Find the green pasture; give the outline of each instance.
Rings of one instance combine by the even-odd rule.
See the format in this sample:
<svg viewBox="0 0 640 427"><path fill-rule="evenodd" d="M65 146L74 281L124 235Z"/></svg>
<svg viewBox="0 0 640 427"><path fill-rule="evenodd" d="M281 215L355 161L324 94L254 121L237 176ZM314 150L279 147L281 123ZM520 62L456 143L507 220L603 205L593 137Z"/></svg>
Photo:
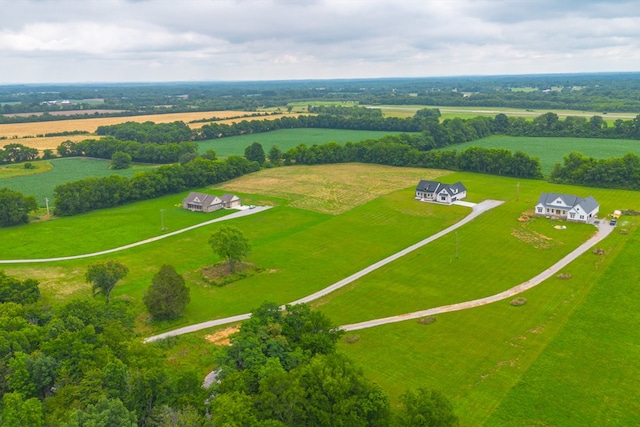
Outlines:
<svg viewBox="0 0 640 427"><path fill-rule="evenodd" d="M640 155L640 141L634 140L620 140L587 138L527 137L493 136L478 140L446 147L441 149L445 151L453 149L461 151L473 146L488 148L494 148L507 149L513 152L521 151L540 159L543 173L547 175L551 172L555 163L563 163L563 157L572 152L578 152L585 156L599 159L615 157L621 157L630 152Z"/></svg>
<svg viewBox="0 0 640 427"><path fill-rule="evenodd" d="M147 164L135 165L129 169L119 170L113 170L109 168L110 160L87 158L59 158L59 159L35 161L31 162L37 169L24 169L24 164L5 166L0 167L0 187L6 187L12 190L18 191L27 196L34 195L40 206L45 206L45 198L53 200L54 188L58 185L91 177L103 177L115 174L128 177L132 176L137 172L145 170L156 166ZM12 173L4 173L8 170Z"/></svg>
<svg viewBox="0 0 640 427"><path fill-rule="evenodd" d="M564 270L573 276L568 280L552 278L524 294L528 304L515 308L506 301L465 311L438 315L435 323L423 326L414 320L355 332L361 338L356 344L341 344L341 348L364 367L365 374L389 391L394 402L407 387L439 388L451 399L464 425L584 425L584 420L620 420L619 425L638 424L632 415L619 415L624 407L638 414L638 404L630 388L640 380L636 361L638 316L630 307L637 299L638 267L631 261L639 255L634 217L623 217L618 228L628 230L629 234L615 233L602 243L605 255L585 254ZM199 271L217 261L206 240L221 225L215 224L99 259L116 258L129 267L130 273L115 289L112 297L128 299L139 312L138 329L142 336L206 320L248 312L266 300L283 304L315 292L462 219L470 208L423 203L413 199L413 187L394 191L335 216L294 207L270 194L242 194L244 203L268 202L276 206L265 212L232 221L252 241L253 251L247 261L261 268L262 272L220 288L207 284ZM616 209L640 209L640 193L557 185L535 180L525 180L457 172L442 178L447 182L462 181L468 189L468 201L498 199L506 202L459 229L457 259L455 234L448 235L313 304L339 324L374 319L487 296L514 286L542 271L583 242L596 230L592 226L568 223L563 231L553 228L560 222L537 218L527 222L517 221L524 211L531 211L541 192L564 192L583 196L592 195L601 203L601 217ZM170 231L205 220L202 215L177 208L183 194L67 218L0 230L0 258L47 257L101 250L160 234L160 209ZM56 304L76 296L89 296L91 290L82 277L93 258L66 262L0 266L8 274L39 279L45 303ZM163 264L171 264L185 277L191 289L191 300L184 317L174 322L152 323L144 312L141 299L152 278ZM175 340L181 356L206 370L214 364L211 354L191 336ZM566 366L573 367L561 389L552 390ZM576 403L562 407L554 403L562 393ZM604 347L592 358L589 349L602 341ZM599 308L601 299L610 297L609 310ZM616 293L605 295L610 286L617 286ZM567 418L571 412L580 411L572 420ZM591 401L608 402L596 406Z"/></svg>
<svg viewBox="0 0 640 427"><path fill-rule="evenodd" d="M283 152L302 144L310 146L315 144L319 145L331 142L342 144L349 142L357 142L368 139L377 139L390 134L397 134L401 132L371 131L328 129L310 128L306 129L283 129L270 132L236 136L198 142L199 152L203 153L212 149L220 156L243 155L245 148L255 142L260 142L266 154L274 146L278 146Z"/></svg>

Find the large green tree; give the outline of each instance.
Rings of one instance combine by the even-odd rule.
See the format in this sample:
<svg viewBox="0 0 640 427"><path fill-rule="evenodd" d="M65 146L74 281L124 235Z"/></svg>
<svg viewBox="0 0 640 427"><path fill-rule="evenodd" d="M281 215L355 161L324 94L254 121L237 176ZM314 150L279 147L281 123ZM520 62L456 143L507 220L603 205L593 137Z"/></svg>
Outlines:
<svg viewBox="0 0 640 427"><path fill-rule="evenodd" d="M437 391L419 388L416 390L407 390L400 398L402 405L402 409L397 415L397 425L409 427L458 427L459 421L453 411L453 407L443 394Z"/></svg>
<svg viewBox="0 0 640 427"><path fill-rule="evenodd" d="M28 218L29 212L37 210L38 207L34 196L24 196L19 192L11 190L7 188L2 188L0 191L0 227L10 226L28 222Z"/></svg>
<svg viewBox="0 0 640 427"><path fill-rule="evenodd" d="M110 167L117 170L126 169L130 167L132 162L132 156L128 153L120 151L115 151L111 157L111 162Z"/></svg>
<svg viewBox="0 0 640 427"><path fill-rule="evenodd" d="M190 301L190 289L186 286L184 278L176 272L173 266L167 265L163 265L158 272L153 278L150 286L143 297L143 301L153 318L158 320L167 319L173 319L181 316L186 306Z"/></svg>
<svg viewBox="0 0 640 427"><path fill-rule="evenodd" d="M110 294L118 281L126 276L128 272L128 268L120 262L113 260L108 260L104 262L97 262L89 265L85 277L86 281L92 284L92 288L94 296L98 294L105 294L108 304L110 301Z"/></svg>
<svg viewBox="0 0 640 427"><path fill-rule="evenodd" d="M266 159L265 153L263 148L261 144L257 142L253 142L251 145L246 147L244 153L247 160L251 161L255 161L262 165L263 165Z"/></svg>
<svg viewBox="0 0 640 427"><path fill-rule="evenodd" d="M38 286L39 282L34 279L26 279L22 281L10 276L8 276L2 271L0 271L0 303L13 302L20 304L32 304L37 302L40 296L40 292Z"/></svg>
<svg viewBox="0 0 640 427"><path fill-rule="evenodd" d="M209 243L214 252L223 259L227 260L229 267L229 271L233 274L236 262L240 262L244 258L250 254L251 246L248 240L240 230L231 226L221 226L219 230L210 236Z"/></svg>

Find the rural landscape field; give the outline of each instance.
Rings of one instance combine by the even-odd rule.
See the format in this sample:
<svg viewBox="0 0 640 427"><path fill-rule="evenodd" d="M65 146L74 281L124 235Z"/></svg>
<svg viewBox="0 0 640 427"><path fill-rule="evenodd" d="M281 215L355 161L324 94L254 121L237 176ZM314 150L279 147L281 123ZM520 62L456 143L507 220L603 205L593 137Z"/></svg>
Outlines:
<svg viewBox="0 0 640 427"><path fill-rule="evenodd" d="M245 412L254 406L264 421L279 405L262 394L266 388L283 401L301 390L286 388L308 377L289 377L335 353L349 362L315 372L342 372L350 378L350 363L368 397L340 398L372 417L360 404L386 408L377 420L355 425L404 425L408 390L435 390L435 404L450 421L428 425L493 426L627 426L640 424L638 349L637 315L640 197L634 180L640 175L639 146L633 126L635 115L624 111L578 120L582 133L567 137L572 110L556 109L536 116L520 108L395 105L294 98L276 107L264 102L252 110L235 109L0 124L6 143L53 150L52 158L0 163L0 190L34 197L35 206L20 224L0 228L0 282L23 286L37 282L37 302L21 305L0 291L0 329L7 344L2 350L0 391L6 396L0 408L0 421L8 420L9 408L34 406L46 426L70 421L68 410L89 411L114 402L141 425L159 425L173 416L197 420L183 425L265 425ZM96 157L56 150L62 141L97 139L97 127L135 122L174 123L188 124L193 137L174 144L194 144L193 152L159 163L130 160L124 168L114 168L115 154ZM533 213L542 193L592 196L599 204L598 223L579 223ZM155 317L148 302L151 289L168 265L188 288L189 299L178 316ZM309 300L310 316L297 329L311 328L306 349L282 356L294 344L284 336L288 325L262 304L271 302L276 309L329 289L335 289ZM607 226L612 232L540 284L493 303L477 303L523 284L561 262ZM465 184L464 203L426 202L415 198L420 180ZM242 209L222 209L209 213L191 211L182 204L192 192L240 197ZM230 227L239 231L251 249L236 261L238 270L215 250L214 236ZM93 267L113 260L127 268L108 292L97 289L89 273ZM610 166L627 180L617 185L580 185L577 180ZM253 380L242 377L243 368L224 372L233 351L242 353L247 366L265 355L266 364L249 367ZM101 202L77 212L59 210L65 197L80 205L84 197ZM335 425L329 422L301 422L288 412L277 425ZM412 313L441 308L468 302L465 308L411 318ZM48 374L40 388L28 386L40 362ZM250 314L273 316L263 330L243 319ZM507 166L523 158L540 169L525 173ZM138 156L139 146L109 136L104 138ZM508 153L503 167L491 169L493 159L481 153ZM352 330L351 325L399 316L396 320ZM136 143L161 146L175 142L140 142L153 131L139 130ZM468 222L464 219L489 200L495 203ZM83 135L35 137L47 133L84 131ZM578 166L566 161L570 152L583 155ZM214 372L215 384L203 389L202 381ZM327 316L335 327L327 330L317 315ZM217 177L208 181L188 174L195 171ZM526 127L532 135L516 136L516 125ZM322 339L335 332L335 349ZM414 246L441 232L445 234L427 244ZM283 318L300 314L290 305ZM434 159L452 167L429 167ZM106 371L123 380L115 386ZM403 256L386 260L408 248L414 248ZM501 119L513 132L498 128ZM200 137L209 125L211 138ZM253 330L247 341L237 338ZM266 129L272 120L281 127ZM0 203L0 214L11 209ZM588 130L603 137L584 136ZM318 348L331 347L326 356Z"/></svg>

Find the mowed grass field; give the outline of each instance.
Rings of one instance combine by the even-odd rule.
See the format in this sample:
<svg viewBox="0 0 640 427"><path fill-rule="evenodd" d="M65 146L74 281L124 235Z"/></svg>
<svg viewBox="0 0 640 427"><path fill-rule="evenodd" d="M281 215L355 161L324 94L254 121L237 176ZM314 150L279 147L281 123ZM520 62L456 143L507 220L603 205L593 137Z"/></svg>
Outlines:
<svg viewBox="0 0 640 427"><path fill-rule="evenodd" d="M585 156L599 159L615 157L621 157L628 153L634 153L640 156L640 141L634 140L621 140L586 138L548 138L526 137L492 136L482 139L461 144L448 146L440 150L453 150L462 151L470 147L498 148L513 151L521 151L540 159L543 173L547 175L551 172L555 163L563 163L563 157L572 152L578 152Z"/></svg>
<svg viewBox="0 0 640 427"><path fill-rule="evenodd" d="M565 192L585 196L591 193L601 204L602 215L617 209L640 209L640 193L554 185L545 182L478 175L364 165L336 165L333 174L327 165L270 169L212 188L212 192L238 191L247 203L269 203L276 206L269 211L233 221L254 244L248 261L264 269L260 273L220 288L206 284L199 271L217 260L207 245L208 236L220 226L213 225L112 256L130 267L130 274L115 288L114 297L127 299L142 313L141 298L152 277L164 263L173 264L191 286L191 301L182 320L171 323L150 323L143 313L139 318L139 329L144 335L200 321L246 312L266 300L285 304L331 284L454 223L469 213L469 208L422 203L413 199L414 174L447 182L463 181L469 190L468 200L478 202L489 197L506 203L459 229L459 257L455 259L455 237L448 235L315 304L339 324L402 313L491 294L514 286L553 264L595 231L592 226L569 223L564 231L553 228L559 223L541 218L526 222L516 220L523 212L531 210L541 191ZM464 425L584 425L583 419L607 420L604 425L637 425L639 409L633 388L640 380L640 369L636 364L639 315L631 308L636 299L637 268L628 265L637 255L636 218L623 216L619 226L629 234L615 233L602 243L605 255L585 254L565 269L571 280L553 278L526 293L528 304L515 308L506 301L466 311L440 315L430 326L411 321L356 332L360 338L355 344L341 344L341 348L363 366L365 373L391 393L393 403L407 387L440 388L452 401ZM203 216L170 208L182 198L182 194L144 203L0 231L5 253L72 251L116 245L144 227L148 234L159 233L159 209L165 209L165 220L171 230ZM50 264L6 265L6 273L41 279L44 300L55 305L71 297L91 294L83 276L90 259ZM293 206L305 197L317 197L318 188L344 183L354 202L338 214L323 211L323 203ZM565 375L576 386L559 388L558 393L576 401L572 406L555 405L553 389L562 378L568 354L575 369ZM198 333L179 341L182 358L196 361L209 343L194 344ZM620 308L615 316L600 306L599 286L617 286L617 297L604 306ZM371 186L376 176L384 177L388 190L366 201L355 196ZM592 358L594 344L606 343L607 349ZM26 250L20 240L33 233L35 241ZM259 181L257 193L244 180L252 177ZM618 340L607 325L625 329ZM43 233L47 228L58 233L58 240ZM203 358L204 368L212 368L212 358ZM407 176L392 183L393 174ZM586 319L573 325L582 311ZM294 190L287 193L283 181ZM324 181L332 175L337 183ZM537 400L520 401L533 395Z"/></svg>
<svg viewBox="0 0 640 427"><path fill-rule="evenodd" d="M155 165L143 164L134 164L130 169L118 170L110 169L110 160L84 158L61 158L45 161L44 160L31 162L35 169L24 169L24 164L8 165L0 165L0 188L6 187L14 191L18 191L27 196L33 195L40 206L45 206L45 197L52 203L54 198L54 189L58 185L91 177L103 177L116 174L122 176L131 177L136 173L156 166Z"/></svg>
<svg viewBox="0 0 640 427"><path fill-rule="evenodd" d="M356 142L368 139L377 139L390 134L399 134L399 132L349 130L308 128L310 129L284 129L270 132L236 136L198 142L199 152L203 153L212 148L219 156L244 155L244 149L254 142L260 142L266 154L275 145L283 152L302 144L310 146L315 144L319 145L331 142L336 142L342 145L347 142Z"/></svg>

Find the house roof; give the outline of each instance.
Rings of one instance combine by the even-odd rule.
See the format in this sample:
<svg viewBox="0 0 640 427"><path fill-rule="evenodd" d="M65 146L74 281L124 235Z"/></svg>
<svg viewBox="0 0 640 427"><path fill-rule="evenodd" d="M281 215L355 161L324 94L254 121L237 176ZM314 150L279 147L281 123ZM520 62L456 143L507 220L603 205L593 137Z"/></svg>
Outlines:
<svg viewBox="0 0 640 427"><path fill-rule="evenodd" d="M559 198L567 207L572 208L579 206L587 212L591 212L599 206L599 203L591 196L584 198L573 195L554 193L541 193L538 203L546 207L556 207L559 206L555 203Z"/></svg>
<svg viewBox="0 0 640 427"><path fill-rule="evenodd" d="M238 200L240 200L236 195L226 193L228 194L223 194L220 198L222 202L227 203Z"/></svg>
<svg viewBox="0 0 640 427"><path fill-rule="evenodd" d="M443 190L447 191L450 195L454 195L466 191L466 187L460 182L457 182L453 184L446 184L434 181L421 180L417 186L415 191L432 192L439 192Z"/></svg>
<svg viewBox="0 0 640 427"><path fill-rule="evenodd" d="M216 196L208 194L196 192L191 192L184 200L185 203L205 206L209 206L222 203L221 199Z"/></svg>

